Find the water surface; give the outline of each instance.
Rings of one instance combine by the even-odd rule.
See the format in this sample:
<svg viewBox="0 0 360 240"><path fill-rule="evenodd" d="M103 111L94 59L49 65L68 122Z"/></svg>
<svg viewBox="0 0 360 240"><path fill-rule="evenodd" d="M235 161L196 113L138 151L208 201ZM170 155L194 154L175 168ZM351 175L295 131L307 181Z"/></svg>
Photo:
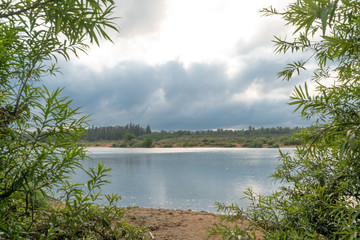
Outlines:
<svg viewBox="0 0 360 240"><path fill-rule="evenodd" d="M137 148L133 149L119 148L89 148L89 155L92 159L85 162L85 167L95 167L100 162L104 162L106 167L112 168L110 180L112 184L108 184L103 187L103 193L119 193L123 198L119 204L123 206L135 205L135 206L172 209L187 209L215 212L216 208L214 202L230 203L235 202L242 206L246 205L245 201L240 198L244 197L243 191L247 187L251 187L258 193L268 194L277 188L278 184L267 177L273 172L278 162L279 153L277 149L215 148L157 148L145 149ZM76 181L86 182L86 176L82 174L76 174Z"/></svg>

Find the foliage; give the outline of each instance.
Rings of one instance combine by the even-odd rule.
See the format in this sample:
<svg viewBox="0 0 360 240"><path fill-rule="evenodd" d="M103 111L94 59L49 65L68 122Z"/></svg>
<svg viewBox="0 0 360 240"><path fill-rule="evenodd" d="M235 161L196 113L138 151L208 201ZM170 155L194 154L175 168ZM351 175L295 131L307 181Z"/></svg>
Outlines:
<svg viewBox="0 0 360 240"><path fill-rule="evenodd" d="M235 147L239 146L248 147L260 147L296 145L300 144L300 142L296 137L292 137L292 133L296 133L300 131L299 127L291 128L284 127L270 128L262 128L256 129L251 126L251 130L224 130L220 129L216 130L198 131L186 131L182 130L174 131L168 131L152 132L148 134L143 134L138 136L134 139L127 141L125 135L130 134L130 133L123 134L123 139L118 142L115 142L111 140L106 140L119 131L116 130L123 127L102 127L93 129L103 130L104 135L97 135L104 140L88 141L81 140L82 145L92 146L94 145L98 146L110 144L113 147L127 147L129 144L132 147L143 147L142 142L147 138L153 139L153 145L157 147ZM87 131L89 134L89 129Z"/></svg>
<svg viewBox="0 0 360 240"><path fill-rule="evenodd" d="M264 234L266 239L358 239L360 234L360 178L360 144L359 140L360 106L359 38L360 2L352 0L298 0L288 5L282 13L271 7L262 11L267 15L280 15L290 25L294 27L293 40L289 41L276 37L275 42L276 51L280 53L291 52L306 52L308 59L297 61L288 65L285 70L279 73L279 77L288 80L295 74L314 67L312 81L300 86L295 87L290 104L296 106L303 118L315 120L310 128L303 129L297 136L304 144L292 155L285 153L280 154L281 163L273 174L275 179L284 183L284 187L268 196L259 195L248 189L246 194L251 203L248 209L240 209L237 205L227 206L219 203L219 209L229 213L226 219L247 218L252 220L248 230L253 233L256 229ZM213 229L211 234L225 236L226 229ZM235 235L250 238L248 234L234 229ZM311 85L315 90L309 91Z"/></svg>
<svg viewBox="0 0 360 240"><path fill-rule="evenodd" d="M149 137L154 139L154 145L161 147L235 147L239 146L246 147L267 147L275 144L282 145L288 145L291 143L290 145L296 145L300 142L291 138L292 134L298 132L301 128L285 128L279 127L277 128L262 128L256 129L254 128L242 130L225 130L217 129L219 130L195 131L185 131L181 130L173 132L166 131L156 132L152 132L151 134L140 136L139 139Z"/></svg>
<svg viewBox="0 0 360 240"><path fill-rule="evenodd" d="M81 138L86 141L111 140L118 140L123 139L126 134L129 133L133 134L138 137L139 136L146 134L151 134L151 130L149 125L147 125L146 129L137 124L135 124L131 123L124 126L113 126L99 127L91 126L93 127L87 129L87 134Z"/></svg>
<svg viewBox="0 0 360 240"><path fill-rule="evenodd" d="M253 140L254 139L248 139L243 143L243 147L256 148L262 148L263 146L263 144L261 140L257 139Z"/></svg>
<svg viewBox="0 0 360 240"><path fill-rule="evenodd" d="M137 137L143 138L150 137L155 140L159 140L167 138L178 138L186 136L194 136L207 138L210 137L218 137L222 136L235 137L245 137L249 138L258 137L283 136L283 135L287 136L300 130L300 128L296 127L295 128L281 127L263 128L263 127L256 129L252 126L250 130L246 129L238 130L226 130L222 129L201 131L187 131L183 130L173 131L167 131L163 130L158 132L152 132L149 125L145 129L138 124L131 123L124 126L115 126L97 127L93 126L87 129L87 134L81 138L86 141L114 140L119 140L123 139L125 134L130 133L134 134Z"/></svg>
<svg viewBox="0 0 360 240"><path fill-rule="evenodd" d="M119 198L115 195L105 196L111 205L101 207L91 202L101 199L101 192L95 192L104 184L107 170L101 165L96 169L87 170L90 179L87 185L87 193L79 184L70 184L66 179L76 171L81 171L81 161L86 157L85 149L76 144L85 131L87 117L82 116L78 110L70 107L71 101L61 95L61 89L50 91L39 83L44 77L58 72L56 65L57 59L62 57L69 61L71 53L77 55L78 51L86 52L91 43L99 44L101 39L110 40L105 30L116 29L111 17L114 6L113 0L38 0L34 1L24 0L15 1L1 0L0 5L0 169L0 238L19 239L27 238L56 239L97 238L130 238L137 230L127 226L124 221L122 211L113 204ZM48 203L48 193L59 188L65 202L61 207L52 210ZM114 229L113 224L122 225ZM111 222L122 219L116 223Z"/></svg>
<svg viewBox="0 0 360 240"><path fill-rule="evenodd" d="M123 137L124 141L127 142L128 142L136 138L135 134L131 133L126 133Z"/></svg>
<svg viewBox="0 0 360 240"><path fill-rule="evenodd" d="M145 138L142 143L142 146L148 148L152 147L153 141L151 138Z"/></svg>

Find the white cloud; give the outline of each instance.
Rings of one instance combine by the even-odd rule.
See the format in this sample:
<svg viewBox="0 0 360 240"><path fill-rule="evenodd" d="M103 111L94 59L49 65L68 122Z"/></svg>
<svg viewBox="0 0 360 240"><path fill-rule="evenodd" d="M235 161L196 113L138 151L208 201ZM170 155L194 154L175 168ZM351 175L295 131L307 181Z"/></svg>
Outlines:
<svg viewBox="0 0 360 240"><path fill-rule="evenodd" d="M249 1L245 3L237 0L158 0L151 1L142 0L117 0L118 10L116 11L121 32L113 36L115 44L103 43L101 48L93 47L88 55L84 55L75 63L89 66L100 72L123 61L134 61L143 62L151 65L162 64L173 60L182 62L186 67L194 63L224 63L228 66L229 74L236 72L235 68L241 68L241 63L247 55L255 56L262 53L253 51L265 45L271 50L270 43L273 35L278 33L282 28L278 19L262 17L258 10L269 5L268 0ZM277 6L289 0L273 0L274 5ZM239 51L243 51L241 59L239 59ZM266 50L266 55L270 50Z"/></svg>
<svg viewBox="0 0 360 240"><path fill-rule="evenodd" d="M117 6L116 11L117 17L120 17L117 21L119 25L121 33L117 37L124 38L130 38L132 39L142 37L147 35L158 31L162 24L162 21L166 18L167 6L168 1L164 0L117 0L116 3Z"/></svg>

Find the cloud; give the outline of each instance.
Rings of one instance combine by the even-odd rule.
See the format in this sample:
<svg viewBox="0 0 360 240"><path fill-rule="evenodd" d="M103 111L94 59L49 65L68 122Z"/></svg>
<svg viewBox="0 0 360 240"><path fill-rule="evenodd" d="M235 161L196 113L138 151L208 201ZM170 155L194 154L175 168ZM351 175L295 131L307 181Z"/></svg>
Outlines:
<svg viewBox="0 0 360 240"><path fill-rule="evenodd" d="M188 129L192 130L224 128L246 128L250 125L257 127L295 126L303 124L296 115L292 114L293 109L286 104L292 91L293 85L303 81L305 75L290 82L282 82L276 78L276 73L282 70L290 60L289 56L274 55L271 41L274 35L286 35L287 30L279 18L261 18L258 9L269 4L266 0L254 1L246 5L236 0L225 1L217 0L206 1L164 0L116 0L118 7L116 13L121 32L113 36L115 44L103 43L100 48L92 48L88 55L69 63L61 63L63 75L46 82L49 87L65 86L64 94L74 99L74 106L82 106L83 112L91 115L91 125L122 125L132 122L144 125L150 124L153 129L164 130ZM274 0L275 5L284 4L286 0Z"/></svg>
<svg viewBox="0 0 360 240"><path fill-rule="evenodd" d="M283 26L284 22L279 19L270 19L269 17L265 18L264 16L261 20L255 32L247 40L243 39L239 39L236 45L236 55L245 55L250 54L256 52L260 54L257 56L265 57L265 56L274 58L274 55L272 54L273 48L273 44L272 40L274 39L274 35L278 36L282 36L286 35L287 28Z"/></svg>
<svg viewBox="0 0 360 240"><path fill-rule="evenodd" d="M170 61L164 64L153 66L137 62L121 62L114 67L100 73L94 72L84 66L77 66L69 64L63 64L63 74L60 78L47 80L47 85L53 88L57 86L65 86L64 94L73 98L75 106L81 106L84 113L92 115L90 124L99 125L123 125L130 122L138 123L144 126L150 124L153 129L166 130L187 129L192 130L226 128L246 128L250 125L259 127L286 126L294 126L302 124L296 115L291 114L292 110L286 103L291 92L293 84L281 82L275 78L275 74L283 66L268 60L249 62L246 69L231 79L226 75L226 66L222 64L193 64L186 69L179 61Z"/></svg>
<svg viewBox="0 0 360 240"><path fill-rule="evenodd" d="M117 0L116 3L117 7L115 13L119 18L117 21L121 31L119 37L124 38L130 38L137 37L140 35L144 35L158 31L163 21L166 16L166 0L154 0L150 1L146 0Z"/></svg>

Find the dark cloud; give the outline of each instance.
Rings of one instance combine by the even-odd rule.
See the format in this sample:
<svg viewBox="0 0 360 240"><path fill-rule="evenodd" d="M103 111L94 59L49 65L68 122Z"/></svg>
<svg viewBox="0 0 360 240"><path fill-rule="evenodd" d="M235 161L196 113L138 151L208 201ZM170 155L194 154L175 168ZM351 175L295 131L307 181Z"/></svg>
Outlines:
<svg viewBox="0 0 360 240"><path fill-rule="evenodd" d="M282 92L286 96L290 95L293 84L275 79L276 73L283 68L284 64L264 60L260 61L249 62L244 71L230 79L226 74L226 66L219 64L194 64L186 68L176 60L162 65L152 66L136 62L121 62L113 68L105 70L101 73L96 73L85 67L77 66L66 63L62 67L63 75L59 75L56 79L49 79L46 84L53 88L57 86L65 86L64 94L74 99L74 106L82 106L82 111L92 115L90 124L99 125L123 125L130 122L138 123L144 126L150 124L153 129L164 130L188 129L192 130L226 128L246 128L250 125L258 127L287 126L294 126L302 124L298 117L292 113L292 109L287 105L288 98L276 96L278 92ZM257 97L249 95L249 91L255 82L256 85Z"/></svg>

